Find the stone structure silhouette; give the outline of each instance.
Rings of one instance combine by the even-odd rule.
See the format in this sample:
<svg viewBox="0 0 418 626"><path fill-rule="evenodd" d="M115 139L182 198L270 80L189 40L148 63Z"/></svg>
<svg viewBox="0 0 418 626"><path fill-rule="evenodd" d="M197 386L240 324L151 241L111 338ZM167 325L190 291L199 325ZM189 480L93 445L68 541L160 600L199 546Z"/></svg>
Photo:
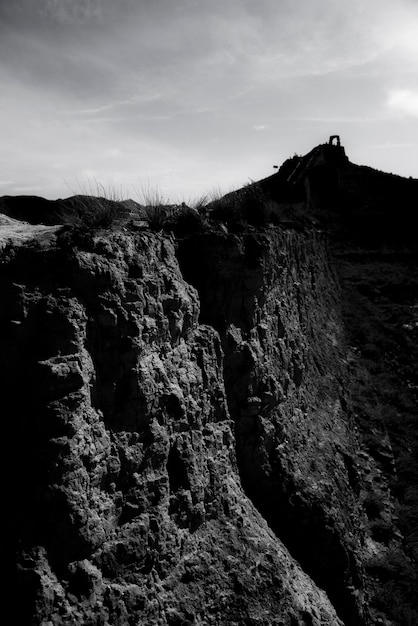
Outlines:
<svg viewBox="0 0 418 626"><path fill-rule="evenodd" d="M340 137L339 135L331 135L329 139L329 145L341 146Z"/></svg>

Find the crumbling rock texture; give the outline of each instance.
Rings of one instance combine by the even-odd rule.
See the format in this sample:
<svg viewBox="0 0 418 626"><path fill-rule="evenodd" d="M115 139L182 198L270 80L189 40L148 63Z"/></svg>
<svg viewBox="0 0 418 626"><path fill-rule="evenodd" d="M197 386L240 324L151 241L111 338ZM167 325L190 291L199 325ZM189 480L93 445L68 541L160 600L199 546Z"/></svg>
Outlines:
<svg viewBox="0 0 418 626"><path fill-rule="evenodd" d="M129 206L125 206L110 230L100 230L115 207L106 207L95 221L92 206L87 229L39 225L35 216L48 214L51 205L37 202L33 227L14 219L31 216L30 199L17 212L7 198L5 231L0 239L0 355L4 448L1 456L6 523L2 559L7 576L1 612L8 622L31 626L105 625L414 626L418 621L418 430L417 325L418 296L415 200L418 183L350 164L341 146L319 146L307 155L286 161L278 174L259 182L261 190L275 206L273 226L267 218L246 222L233 193L218 213L171 224L171 233L154 232L136 220L129 222ZM80 206L73 200L54 205L48 224L55 224L60 214L78 224ZM401 218L393 221L396 202Z"/></svg>
<svg viewBox="0 0 418 626"><path fill-rule="evenodd" d="M262 232L251 230L244 235L204 233L180 243L178 255L184 276L197 288L201 299L201 320L218 329L224 351L224 376L229 409L235 424L237 459L243 488L279 538L320 588L325 589L344 624L414 624L418 618L416 599L417 580L417 438L416 349L417 306L416 253L405 249L399 252L357 250L354 254L338 239L330 252L325 237L314 229L298 232L271 227Z"/></svg>
<svg viewBox="0 0 418 626"><path fill-rule="evenodd" d="M331 264L323 236L319 232L300 233L273 228L263 233L251 232L243 236L220 234L203 235L183 243L179 250L179 258L185 277L198 288L201 299L201 319L219 330L224 351L225 384L231 416L234 420L239 471L244 489L276 534L317 584L325 589L345 624L364 624L364 585L361 559L362 543L362 514L358 507L357 444L356 434L345 408L346 367L338 282Z"/></svg>
<svg viewBox="0 0 418 626"><path fill-rule="evenodd" d="M1 259L1 368L4 448L2 458L8 528L2 562L8 574L2 610L9 623L46 625L211 624L342 625L331 602L344 619L361 611L361 569L356 560L358 519L347 467L351 462L351 437L340 408L339 383L327 382L326 362L315 366L316 340L308 327L301 332L316 297L310 289L318 278L311 268L302 271L302 256L317 247L286 234L283 239L251 237L247 241L220 236L213 253L226 254L234 267L226 266L231 283L218 282L219 290L232 285L243 262L247 269L241 279L247 291L239 296L239 284L229 294L213 289L214 308L204 298L199 321L199 295L180 273L172 238L160 234L120 232L92 236L76 247L67 233L49 233L39 240L11 243L3 248ZM332 295L320 305L318 332L326 334L325 353L338 352L339 336ZM307 380L310 366L324 386L321 396ZM309 449L322 449L314 469ZM332 550L315 566L317 549ZM336 493L347 500L336 512ZM354 586L349 595L341 588L350 580ZM349 531L338 533L341 524L348 524ZM272 253L272 263L267 268L266 255ZM328 582L336 576L338 589ZM234 369L241 374L234 383Z"/></svg>

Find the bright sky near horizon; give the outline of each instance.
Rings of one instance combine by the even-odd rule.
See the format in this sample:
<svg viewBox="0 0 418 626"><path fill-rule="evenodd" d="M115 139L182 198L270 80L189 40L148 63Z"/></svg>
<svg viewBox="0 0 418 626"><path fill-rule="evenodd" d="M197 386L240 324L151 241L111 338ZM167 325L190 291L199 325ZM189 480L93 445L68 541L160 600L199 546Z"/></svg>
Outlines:
<svg viewBox="0 0 418 626"><path fill-rule="evenodd" d="M302 154L338 133L351 161L402 175L418 177L418 0L193 0L0 0L0 195L31 194L55 199L90 190L97 182L110 191L134 198L139 189L156 187L171 202L192 200L219 187L223 192L274 173L273 167L295 153Z"/></svg>

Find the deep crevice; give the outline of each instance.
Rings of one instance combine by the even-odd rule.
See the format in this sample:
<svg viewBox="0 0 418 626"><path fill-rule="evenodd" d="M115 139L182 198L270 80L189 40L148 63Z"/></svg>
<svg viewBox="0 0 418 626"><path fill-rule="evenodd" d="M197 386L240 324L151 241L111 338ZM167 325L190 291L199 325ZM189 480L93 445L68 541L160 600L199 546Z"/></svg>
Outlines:
<svg viewBox="0 0 418 626"><path fill-rule="evenodd" d="M188 476L186 463L182 458L177 446L173 446L170 450L167 462L167 467L170 489L171 492L176 492L182 489L190 489L190 482Z"/></svg>
<svg viewBox="0 0 418 626"><path fill-rule="evenodd" d="M364 623L355 597L348 588L362 588L362 582L352 557L344 546L332 521L318 503L305 500L302 494L298 494L290 476L276 466L271 477L265 473L257 450L261 444L257 428L249 429L242 418L241 411L248 399L241 391L247 387L242 380L249 379L254 363L249 359L244 358L243 348L228 340L226 330L231 323L239 327L244 333L250 329L249 316L239 317L246 307L240 308L240 315L236 315L236 308L231 300L231 284L238 291L244 273L252 271L252 279L260 266L258 261L261 250L256 241L246 246L241 257L229 262L229 274L225 276L225 266L217 268L218 257L224 257L228 248L227 238L223 236L212 237L203 242L203 238L185 241L179 246L177 257L184 278L198 290L201 306L200 321L213 326L220 333L224 354L224 379L228 405L235 427L237 462L243 488L246 494L290 553L317 585L326 591L338 614L347 626L358 626ZM285 335L285 327L279 317L279 337ZM256 291L261 288L257 280L253 280L253 286ZM233 251L237 255L238 245Z"/></svg>
<svg viewBox="0 0 418 626"><path fill-rule="evenodd" d="M289 476L276 466L271 475L266 474L257 454L260 444L258 429L249 430L243 424L240 414L232 412L231 416L235 423L237 462L243 490L267 522L275 534L286 547L305 572L310 576L317 586L325 590L334 606L337 613L346 626L359 626L363 622L358 610L355 598L348 589L349 584L356 588L362 586L356 566L340 538L333 524L319 504L305 499ZM227 395L229 404L237 406L235 393L226 382ZM230 400L234 393L234 401Z"/></svg>

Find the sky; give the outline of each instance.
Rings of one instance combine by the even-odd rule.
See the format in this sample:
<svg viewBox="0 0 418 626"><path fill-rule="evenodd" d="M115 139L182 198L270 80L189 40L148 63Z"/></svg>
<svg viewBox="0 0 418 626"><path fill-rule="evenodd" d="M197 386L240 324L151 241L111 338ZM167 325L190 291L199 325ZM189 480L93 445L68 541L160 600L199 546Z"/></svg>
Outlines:
<svg viewBox="0 0 418 626"><path fill-rule="evenodd" d="M339 134L350 161L418 179L418 0L191 0L0 0L0 195L40 195L51 199L101 190L110 196L141 198L146 190L157 190L169 202L191 202L204 195L231 190L274 173L273 166L296 154L304 154L333 134Z"/></svg>

